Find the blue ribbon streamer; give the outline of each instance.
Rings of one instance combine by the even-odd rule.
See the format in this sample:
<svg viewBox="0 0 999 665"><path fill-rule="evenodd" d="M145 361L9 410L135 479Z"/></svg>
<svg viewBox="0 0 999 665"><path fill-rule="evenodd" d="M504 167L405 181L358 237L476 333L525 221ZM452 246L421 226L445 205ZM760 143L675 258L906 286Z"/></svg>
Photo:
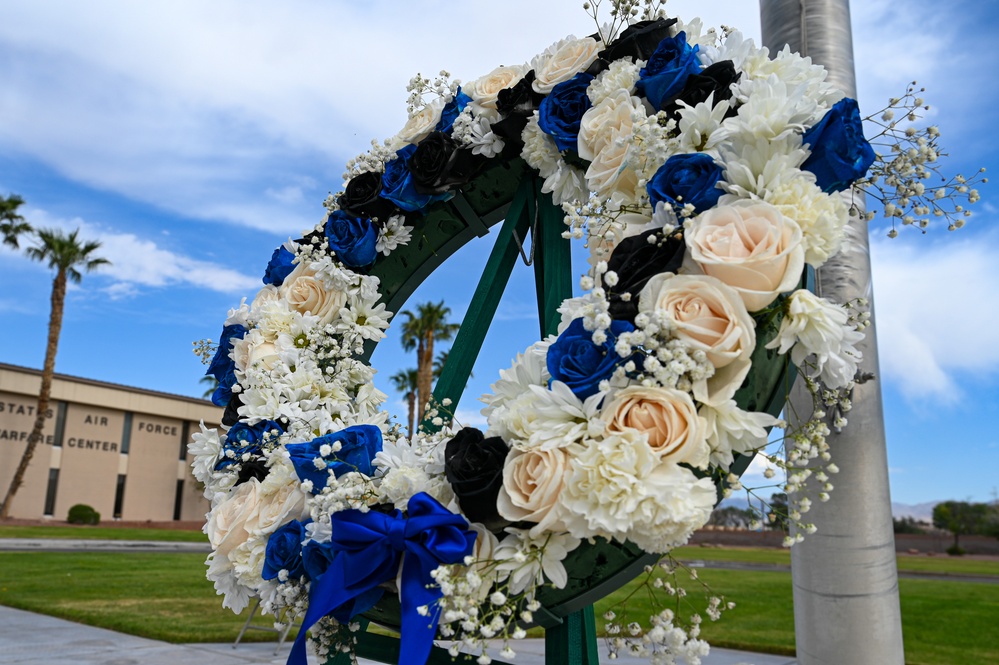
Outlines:
<svg viewBox="0 0 999 665"><path fill-rule="evenodd" d="M468 523L464 518L449 511L426 493L419 493L410 498L406 518L397 510L389 514L351 510L334 513L331 517L332 529L331 547L335 554L329 568L319 579L312 582L309 607L288 659L288 665L306 665L306 631L330 612L341 621L369 609L381 594L373 594L377 586L395 578L401 562L402 567L399 594L402 613L400 665L424 665L429 655L436 632L438 617L432 606L442 595L430 574L438 565L460 563L472 552L476 534L468 531ZM430 616L421 616L417 610L421 606L431 607Z"/></svg>

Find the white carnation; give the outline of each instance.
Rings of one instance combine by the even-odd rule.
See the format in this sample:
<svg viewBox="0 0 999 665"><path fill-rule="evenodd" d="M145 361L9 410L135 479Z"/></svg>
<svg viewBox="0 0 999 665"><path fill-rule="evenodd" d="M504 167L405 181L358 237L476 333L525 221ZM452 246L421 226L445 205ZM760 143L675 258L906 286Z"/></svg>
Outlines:
<svg viewBox="0 0 999 665"><path fill-rule="evenodd" d="M625 90L631 95L635 90L635 85L639 78L640 64L631 62L629 59L623 58L612 62L608 68L596 76L590 83L587 89L587 95L593 105L600 104L603 100L621 90Z"/></svg>
<svg viewBox="0 0 999 665"><path fill-rule="evenodd" d="M791 361L811 377L817 377L830 389L846 387L853 379L863 355L855 346L865 338L850 322L848 312L844 307L819 297L806 290L802 289L792 293L787 303L787 311L776 339L767 344L767 348L776 348L781 355L791 350ZM806 364L810 356L815 357Z"/></svg>
<svg viewBox="0 0 999 665"><path fill-rule="evenodd" d="M800 178L782 180L766 192L762 199L778 208L786 216L796 221L803 231L802 243L805 249L805 262L815 267L819 267L839 251L845 234L845 228L849 220L849 206L842 196L826 194L816 185L814 175L803 171Z"/></svg>

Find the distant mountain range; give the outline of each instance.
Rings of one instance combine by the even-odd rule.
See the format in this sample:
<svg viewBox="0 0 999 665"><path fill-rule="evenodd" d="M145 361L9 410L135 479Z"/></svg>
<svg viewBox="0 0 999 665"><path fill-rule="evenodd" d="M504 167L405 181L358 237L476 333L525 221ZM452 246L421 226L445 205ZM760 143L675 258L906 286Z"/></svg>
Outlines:
<svg viewBox="0 0 999 665"><path fill-rule="evenodd" d="M892 513L895 518L911 517L919 521L932 522L932 513L933 507L941 501L932 501L916 504L892 503ZM745 497L734 497L723 500L718 507L735 507L743 510L748 508L749 504Z"/></svg>

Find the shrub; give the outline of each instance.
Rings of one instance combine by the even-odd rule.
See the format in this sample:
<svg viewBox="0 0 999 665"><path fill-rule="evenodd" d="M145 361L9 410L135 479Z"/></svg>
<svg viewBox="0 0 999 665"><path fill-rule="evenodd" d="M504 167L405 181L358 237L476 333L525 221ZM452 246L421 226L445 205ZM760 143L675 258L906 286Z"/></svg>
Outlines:
<svg viewBox="0 0 999 665"><path fill-rule="evenodd" d="M85 504L76 504L69 509L67 521L72 524L82 524L97 525L100 520L100 514L90 506Z"/></svg>
<svg viewBox="0 0 999 665"><path fill-rule="evenodd" d="M962 556L967 553L964 549L958 546L951 546L946 549L947 554L954 556Z"/></svg>

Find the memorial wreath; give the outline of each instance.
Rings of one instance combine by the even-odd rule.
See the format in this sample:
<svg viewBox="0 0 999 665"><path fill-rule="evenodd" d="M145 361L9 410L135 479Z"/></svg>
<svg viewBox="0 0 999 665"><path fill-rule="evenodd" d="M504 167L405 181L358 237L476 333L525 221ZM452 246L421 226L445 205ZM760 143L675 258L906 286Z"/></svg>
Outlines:
<svg viewBox="0 0 999 665"><path fill-rule="evenodd" d="M398 134L349 163L342 193L328 198L324 223L274 251L257 296L230 311L208 370L220 383L212 401L226 409L223 432L203 427L190 446L195 474L212 504L205 529L213 547L207 570L226 606L240 612L254 595L281 621L303 621L290 660L303 664L307 629L324 655L351 650L357 620L364 615L400 628L404 661L423 664L437 635L489 662L491 649L512 657L512 644L558 602L557 590L573 586L574 556L604 561L612 549L640 562L661 594L684 595L668 577L676 562L644 556L666 554L706 523L719 497L739 486L739 464L766 447L795 371L804 377L816 409L783 439L791 516L805 533L808 503L794 494L807 481L828 486L835 470L824 438L831 428L845 425L866 318L862 302L835 305L808 290L809 275L842 248L849 217L868 214L851 199L851 187L874 184L889 216L910 223L910 211L929 216L956 195L978 198L962 179L933 190L919 184L936 158L936 130L906 133L889 120L894 108L912 114L921 104L912 88L881 115L882 137L915 146L881 158L865 138L858 106L826 81L826 70L787 49L773 54L734 31L719 32L664 16L659 3L615 2L609 23L592 36L560 39L524 65L502 66L469 83L417 77L410 82L409 120ZM558 304L557 332L526 348L483 397L486 432L452 423L448 398L431 404L423 428L410 439L389 419L364 349L383 338L391 317L378 264L405 255L420 240L427 215L466 190L487 189L498 176L524 179L535 239L545 221L562 237L585 241L590 255L581 293ZM666 663L707 653L697 624L664 607L647 625L608 623L612 651L628 649ZM713 620L729 605L710 596L704 612ZM559 207L557 217L537 216L543 205Z"/></svg>

